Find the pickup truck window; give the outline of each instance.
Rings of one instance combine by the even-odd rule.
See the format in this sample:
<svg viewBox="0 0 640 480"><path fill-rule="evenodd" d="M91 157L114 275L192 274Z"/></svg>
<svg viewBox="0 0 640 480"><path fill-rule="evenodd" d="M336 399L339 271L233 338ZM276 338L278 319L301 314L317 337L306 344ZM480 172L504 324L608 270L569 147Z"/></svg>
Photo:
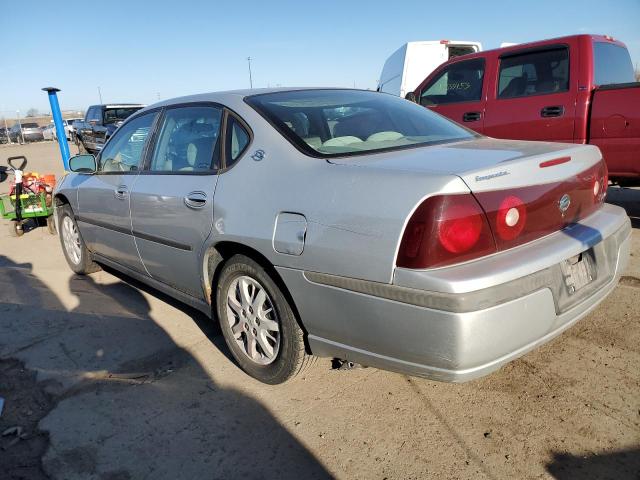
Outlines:
<svg viewBox="0 0 640 480"><path fill-rule="evenodd" d="M87 114L87 121L99 121L101 120L100 115L100 109L97 107L90 107L90 108Z"/></svg>
<svg viewBox="0 0 640 480"><path fill-rule="evenodd" d="M498 90L498 98L502 99L563 92L569 90L569 52L567 47L560 47L549 50L512 55L501 59L500 64Z"/></svg>
<svg viewBox="0 0 640 480"><path fill-rule="evenodd" d="M117 123L125 120L134 113L143 107L133 107L131 108L113 108L104 110L104 124Z"/></svg>
<svg viewBox="0 0 640 480"><path fill-rule="evenodd" d="M627 49L619 45L603 42L594 42L594 83L599 86L605 85L627 83L635 82L633 65L629 53Z"/></svg>
<svg viewBox="0 0 640 480"><path fill-rule="evenodd" d="M464 102L477 101L481 99L484 74L484 59L473 59L473 60L458 62L453 64L446 68L427 85L420 96L420 104L424 106Z"/></svg>

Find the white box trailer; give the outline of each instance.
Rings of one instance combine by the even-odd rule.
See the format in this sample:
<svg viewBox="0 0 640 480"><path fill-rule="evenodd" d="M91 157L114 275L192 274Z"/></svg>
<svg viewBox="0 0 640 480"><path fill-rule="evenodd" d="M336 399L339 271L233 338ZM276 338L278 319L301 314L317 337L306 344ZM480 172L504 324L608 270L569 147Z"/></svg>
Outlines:
<svg viewBox="0 0 640 480"><path fill-rule="evenodd" d="M377 90L403 97L408 93L413 91L428 75L440 65L451 58L458 56L482 51L482 46L480 42L460 41L441 40L437 41L416 41L406 43L392 54L385 62L380 77Z"/></svg>

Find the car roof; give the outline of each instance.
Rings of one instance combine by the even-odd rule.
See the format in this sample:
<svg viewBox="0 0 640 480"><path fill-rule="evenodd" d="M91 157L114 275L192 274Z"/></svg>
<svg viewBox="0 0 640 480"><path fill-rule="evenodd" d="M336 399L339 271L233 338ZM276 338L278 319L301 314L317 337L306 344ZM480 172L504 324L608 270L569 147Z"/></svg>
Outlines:
<svg viewBox="0 0 640 480"><path fill-rule="evenodd" d="M282 92L302 91L323 90L342 90L363 91L373 93L377 93L372 90L355 89L344 87L280 87L278 88L265 88L243 89L213 92L203 93L173 98L165 100L149 105L146 110L183 103L206 102L220 103L225 104L225 100L234 100L247 98L253 96L264 94Z"/></svg>

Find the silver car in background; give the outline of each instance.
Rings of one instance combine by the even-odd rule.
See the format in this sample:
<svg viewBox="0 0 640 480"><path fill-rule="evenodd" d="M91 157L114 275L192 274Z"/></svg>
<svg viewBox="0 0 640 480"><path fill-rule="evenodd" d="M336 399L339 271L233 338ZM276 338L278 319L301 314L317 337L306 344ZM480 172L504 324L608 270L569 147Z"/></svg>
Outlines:
<svg viewBox="0 0 640 480"><path fill-rule="evenodd" d="M315 356L340 358L367 365L445 381L465 381L484 375L561 333L589 312L613 290L629 256L630 222L623 209L604 203L608 172L597 147L499 140L483 137L413 103L386 94L346 89L286 89L240 91L197 95L162 102L138 111L115 132L97 158L84 154L71 159L71 172L54 192L62 249L73 272L85 275L105 264L144 282L218 319L229 350L245 372L266 383L280 383L295 375Z"/></svg>

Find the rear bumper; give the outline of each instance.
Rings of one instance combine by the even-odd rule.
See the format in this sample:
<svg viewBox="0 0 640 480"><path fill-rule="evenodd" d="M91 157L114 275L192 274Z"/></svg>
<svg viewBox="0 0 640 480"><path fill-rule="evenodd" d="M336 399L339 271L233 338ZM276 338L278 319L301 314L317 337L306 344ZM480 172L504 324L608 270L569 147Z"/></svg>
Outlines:
<svg viewBox="0 0 640 480"><path fill-rule="evenodd" d="M571 231L556 234L529 245L475 262L450 268L396 275L395 286L285 269L279 269L295 300L303 322L309 333L308 339L312 352L317 355L343 358L363 364L443 381L461 382L482 376L557 336L595 308L615 287L628 259L631 233L629 219L621 208L606 205ZM595 254L597 275L593 282L574 294L568 294L559 266L562 261L589 249ZM406 284L398 285L400 279Z"/></svg>

